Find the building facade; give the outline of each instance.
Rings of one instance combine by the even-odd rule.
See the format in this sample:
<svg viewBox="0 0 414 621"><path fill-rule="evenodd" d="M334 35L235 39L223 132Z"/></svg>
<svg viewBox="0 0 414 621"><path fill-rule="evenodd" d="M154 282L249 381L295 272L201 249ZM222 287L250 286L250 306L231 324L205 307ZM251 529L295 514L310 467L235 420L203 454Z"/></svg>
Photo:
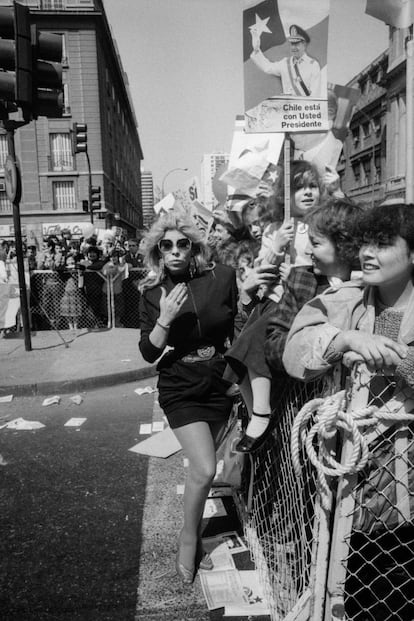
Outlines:
<svg viewBox="0 0 414 621"><path fill-rule="evenodd" d="M151 171L141 170L141 180L142 202L143 224L144 228L149 228L154 220L155 215L154 208L154 194L153 175Z"/></svg>
<svg viewBox="0 0 414 621"><path fill-rule="evenodd" d="M20 3L28 5L39 30L63 34L63 59L64 109L61 118L40 117L15 131L16 153L22 172L22 197L20 205L23 238L30 242L32 238L38 240L68 227L76 238L93 228L102 229L116 227L117 234L132 235L143 225L141 194L140 164L143 158L134 110L125 73L106 17L102 0L27 0ZM75 122L87 125L88 152L92 185L101 187L101 207L91 215L83 210L83 205L89 194L89 171L86 153L72 154L72 129ZM0 136L0 237L13 237L12 207L4 191L4 160L7 153L7 140L3 132ZM12 1L0 0L0 6L12 6Z"/></svg>
<svg viewBox="0 0 414 621"><path fill-rule="evenodd" d="M228 164L229 160L229 154L219 152L206 154L202 157L201 168L201 189L204 205L206 207L211 210L215 208L218 204L218 201L214 194L213 187L213 182L216 175L220 175L224 171Z"/></svg>
<svg viewBox="0 0 414 621"><path fill-rule="evenodd" d="M355 200L370 204L378 203L390 198L405 200L406 188L407 133L406 70L407 62L406 41L412 34L409 29L390 28L389 48L349 82L348 86L361 89L361 97L355 108L348 134L338 166L342 188L347 195Z"/></svg>

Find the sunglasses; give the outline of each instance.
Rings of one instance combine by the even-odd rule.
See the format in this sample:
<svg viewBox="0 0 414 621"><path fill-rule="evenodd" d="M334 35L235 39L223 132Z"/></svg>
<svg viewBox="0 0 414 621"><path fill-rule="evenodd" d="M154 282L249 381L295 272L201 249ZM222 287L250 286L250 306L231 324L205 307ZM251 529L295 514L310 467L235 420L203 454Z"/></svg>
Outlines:
<svg viewBox="0 0 414 621"><path fill-rule="evenodd" d="M191 249L192 243L190 239L182 238L177 240L175 244L172 240L167 239L163 239L158 242L158 247L160 251L164 253L167 252L171 252L175 245L178 250L183 251L187 251Z"/></svg>

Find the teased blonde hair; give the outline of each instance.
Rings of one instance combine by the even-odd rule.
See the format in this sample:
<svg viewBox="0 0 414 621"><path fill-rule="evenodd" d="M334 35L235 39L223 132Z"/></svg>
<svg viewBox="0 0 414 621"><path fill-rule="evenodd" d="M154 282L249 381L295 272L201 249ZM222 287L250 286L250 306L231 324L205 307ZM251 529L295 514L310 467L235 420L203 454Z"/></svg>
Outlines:
<svg viewBox="0 0 414 621"><path fill-rule="evenodd" d="M159 241L164 237L166 231L171 230L177 230L192 242L192 248L191 253L194 266L195 274L200 274L207 270L213 269L214 264L209 261L209 250L202 233L197 227L194 219L181 209L173 209L159 216L145 236L145 262L146 266L150 271L149 275L142 281L139 288L141 292L156 286L165 280L166 276L164 266L158 246Z"/></svg>

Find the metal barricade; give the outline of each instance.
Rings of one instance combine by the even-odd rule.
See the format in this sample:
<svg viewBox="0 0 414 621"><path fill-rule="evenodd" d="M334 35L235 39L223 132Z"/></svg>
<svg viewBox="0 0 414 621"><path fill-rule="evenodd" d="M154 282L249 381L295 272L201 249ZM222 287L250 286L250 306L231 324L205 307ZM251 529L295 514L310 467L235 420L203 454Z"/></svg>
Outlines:
<svg viewBox="0 0 414 621"><path fill-rule="evenodd" d="M394 381L385 375L368 373L364 365L357 365L346 388L337 371L311 384L303 384L289 379L280 385L280 397L272 416L272 429L266 442L253 458L254 486L252 509L247 513L243 493L239 494L238 502L246 536L270 606L272 621L310 620L315 621L414 621L414 393L409 387L397 391Z"/></svg>
<svg viewBox="0 0 414 621"><path fill-rule="evenodd" d="M35 270L31 272L30 282L31 292L30 303L33 329L38 330L85 328L90 329L121 327L139 328L139 306L140 294L138 288L139 281L147 275L148 270L141 268L128 268L127 279L120 273L113 274L109 273L105 274L101 270L80 269L46 270Z"/></svg>
<svg viewBox="0 0 414 621"><path fill-rule="evenodd" d="M30 301L32 324L33 330L69 329L86 328L90 329L108 327L108 297L103 291L104 275L99 272L78 269L56 271L48 270L36 270L31 272L30 285Z"/></svg>

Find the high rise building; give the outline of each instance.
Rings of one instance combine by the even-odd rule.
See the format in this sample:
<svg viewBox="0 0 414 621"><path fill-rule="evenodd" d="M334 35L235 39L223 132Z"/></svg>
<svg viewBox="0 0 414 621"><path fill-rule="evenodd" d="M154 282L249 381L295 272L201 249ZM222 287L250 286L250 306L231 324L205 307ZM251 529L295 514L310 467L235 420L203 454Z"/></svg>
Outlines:
<svg viewBox="0 0 414 621"><path fill-rule="evenodd" d="M141 187L143 222L143 227L149 227L152 223L154 219L154 197L153 176L151 171L141 170Z"/></svg>
<svg viewBox="0 0 414 621"><path fill-rule="evenodd" d="M20 206L23 238L38 240L64 228L69 228L73 236L78 237L91 228L91 219L95 228L110 228L114 226L126 236L133 235L143 225L141 198L140 166L143 156L127 79L105 12L102 0L19 0L30 8L31 19L40 30L61 34L63 38L62 56L64 93L64 108L61 118L40 117L17 130L15 134L16 153L21 166L22 178L22 197ZM12 208L4 190L4 162L7 155L7 135L0 133L0 237L13 237ZM72 131L74 123L87 124L87 145L90 167L85 153L72 154ZM89 195L89 185L101 187L101 208L92 215L84 211ZM0 6L13 6L12 0L0 0Z"/></svg>
<svg viewBox="0 0 414 621"><path fill-rule="evenodd" d="M216 175L224 171L229 161L229 154L221 152L217 152L215 153L205 154L202 159L201 164L201 188L203 200L205 207L212 210L218 205L218 201L214 194L213 181Z"/></svg>

